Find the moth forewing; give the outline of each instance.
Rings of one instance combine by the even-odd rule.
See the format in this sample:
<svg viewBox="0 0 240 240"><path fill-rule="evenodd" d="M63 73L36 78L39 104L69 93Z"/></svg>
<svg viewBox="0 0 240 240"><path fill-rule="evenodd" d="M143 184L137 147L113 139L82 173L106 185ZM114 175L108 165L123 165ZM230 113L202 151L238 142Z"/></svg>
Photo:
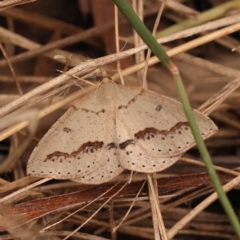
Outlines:
<svg viewBox="0 0 240 240"><path fill-rule="evenodd" d="M119 94L118 103L121 107L117 109L117 135L119 138L121 155L120 160L123 166L128 169L143 172L154 172L154 167L157 172L168 167L178 160L181 155L190 148L195 145L195 141L190 129L189 124L187 120L181 104L173 99L160 95L156 93L139 88L124 86L119 86L119 91L124 92L124 94ZM213 121L194 109L194 114L203 138L207 138L216 132L217 128ZM129 100L123 104L123 97Z"/></svg>
<svg viewBox="0 0 240 240"><path fill-rule="evenodd" d="M104 81L97 90L90 93L67 111L51 128L42 139L31 155L27 167L27 174L42 177L50 177L60 179L74 179L79 182L96 184L107 181L121 173L125 169L148 173L162 170L174 164L179 158L181 154L193 146L195 142L181 104L173 99L136 87L124 86L126 85L119 86L111 82ZM206 138L217 132L217 128L213 121L194 109L194 114L203 137Z"/></svg>

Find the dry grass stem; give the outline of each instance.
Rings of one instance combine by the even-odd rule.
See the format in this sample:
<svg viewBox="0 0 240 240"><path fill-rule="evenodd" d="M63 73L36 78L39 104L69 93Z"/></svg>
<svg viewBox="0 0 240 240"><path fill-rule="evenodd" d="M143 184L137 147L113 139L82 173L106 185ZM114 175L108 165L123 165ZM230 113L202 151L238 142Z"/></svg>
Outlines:
<svg viewBox="0 0 240 240"><path fill-rule="evenodd" d="M122 219L118 224L118 225L111 230L114 232L118 231L117 230L123 223L127 218L129 215L131 211L131 210L133 207L135 203L138 198L138 197L142 190L146 182L147 181L144 181L141 187L138 192L138 193L135 198L131 200L131 204L128 210L125 215Z"/></svg>
<svg viewBox="0 0 240 240"><path fill-rule="evenodd" d="M116 53L119 53L120 52L119 39L119 27L118 14L118 10L116 6L114 6L114 16L115 22L114 20L115 24L115 39L116 49ZM117 69L121 82L122 85L126 84L124 82L124 81L123 77L121 73L121 65L120 60L117 60Z"/></svg>
<svg viewBox="0 0 240 240"><path fill-rule="evenodd" d="M167 237L166 229L164 225L163 219L161 214L160 205L157 197L155 196L158 196L158 193L156 193L155 187L153 182L154 180L152 175L148 174L147 174L149 190L149 197L151 205L152 211L152 216L153 220L154 230L155 239L161 239L165 240L169 239Z"/></svg>
<svg viewBox="0 0 240 240"><path fill-rule="evenodd" d="M203 201L196 207L192 209L192 210L170 229L167 234L169 239L172 239L182 228L198 214L201 212L214 201L218 198L217 193L215 192L212 194ZM240 176L238 176L223 186L224 191L227 192L231 190L233 188L240 183Z"/></svg>
<svg viewBox="0 0 240 240"><path fill-rule="evenodd" d="M82 96L83 92L84 91L80 90L74 93L62 100L52 104L50 106L46 107L38 112L36 119L38 120L44 117L65 105L70 103ZM2 139L2 140L10 136L16 132L17 132L25 127L29 125L29 121L23 121L8 128L0 133L0 139Z"/></svg>
<svg viewBox="0 0 240 240"><path fill-rule="evenodd" d="M116 187L119 183L118 181L117 183L110 188L109 187L108 191L105 192L97 197L92 201L89 203L85 205L81 208L68 215L68 216L64 218L59 221L55 222L55 223L48 226L44 228L43 228L41 232L43 232L66 220L77 213L89 206L95 202L99 199L101 198L110 191Z"/></svg>
<svg viewBox="0 0 240 240"><path fill-rule="evenodd" d="M60 76L47 83L44 84L30 92L13 102L0 109L0 116L5 114L12 110L32 97L46 91L51 88L63 83L70 78L61 74ZM210 34L199 38L200 39L193 40L176 48L172 49L167 52L169 56L174 56L174 55L190 49L197 46L207 42L213 40L218 37L222 36L226 34L229 34L240 29L240 24L236 24L234 25ZM86 68L84 70L82 66L83 65L75 67L67 72L68 75L79 75L79 72L85 72L82 74L86 74L86 70L89 66L92 69L88 71L94 70L93 64L96 61L92 60L91 61L84 64ZM130 67L122 71L122 75L125 76L137 71L145 66L145 62L138 64L137 63L134 67ZM28 125L26 123L23 124L17 128L15 128L16 130L11 131L11 134L2 132L0 136L0 139L3 139L15 132ZM158 60L156 57L152 57L149 62L149 65L152 65L158 62ZM103 60L106 64L110 62L105 57L97 61ZM118 74L111 77L114 81L118 78ZM126 57L123 51L117 56L121 55ZM95 64L94 65L100 66L104 65L101 61L101 65ZM116 56L114 53L113 57ZM106 63L104 60L106 59ZM78 74L75 73L78 72Z"/></svg>
<svg viewBox="0 0 240 240"><path fill-rule="evenodd" d="M5 50L4 49L3 45L0 43L0 48L4 56L4 57L6 60L11 71L12 75L12 76L17 87L18 91L20 95L23 95L23 91L22 90L19 82L17 78L14 70L11 64L11 62L10 62Z"/></svg>
<svg viewBox="0 0 240 240"><path fill-rule="evenodd" d="M72 69L67 72L69 75L73 75L82 76L95 69L99 67L120 59L125 58L132 55L139 51L144 50L146 46L142 46L135 49L122 52L118 54L112 54L112 55L95 60L91 60ZM172 49L167 52L170 57L175 55L181 53L215 39L234 32L240 29L240 23L238 23L226 28L222 29L199 38L191 41L178 47ZM0 109L0 117L8 113L16 108L21 104L22 104L28 100L32 97L42 93L60 84L62 84L70 78L65 76L61 75L60 76L44 84L30 92L13 102ZM126 76L135 72L145 67L145 62L144 62L135 65L135 66L125 69L122 73L123 76ZM149 61L150 66L159 62L156 57L152 57ZM112 76L113 81L114 80L118 79L118 74Z"/></svg>
<svg viewBox="0 0 240 240"><path fill-rule="evenodd" d="M167 51L168 57L172 57L176 55L189 50L198 46L214 40L221 37L231 33L239 30L240 28L240 23L238 23L231 26L217 31L198 38L194 40L193 40ZM145 62L142 62L127 68L122 71L123 76L126 76L138 71L139 70L145 67ZM149 61L149 66L151 66L159 62L158 58L156 57L152 57ZM117 80L119 75L115 74L112 77L113 80Z"/></svg>
<svg viewBox="0 0 240 240"><path fill-rule="evenodd" d="M4 1L0 2L0 11L2 11L8 8L20 5L25 4L36 1L34 0L2 0Z"/></svg>
<svg viewBox="0 0 240 240"><path fill-rule="evenodd" d="M217 166L214 166L215 169L222 172L230 174L235 176L239 176L240 174L240 173L239 173L236 171L232 170ZM181 157L180 160L182 161L196 165L205 167L204 163L199 161L183 157Z"/></svg>
<svg viewBox="0 0 240 240"><path fill-rule="evenodd" d="M166 2L166 6L171 9L178 13L180 12L182 14L189 17L194 19L198 13L197 11L179 2L173 1L174 0L169 0Z"/></svg>
<svg viewBox="0 0 240 240"><path fill-rule="evenodd" d="M34 183L31 184L25 187L21 188L21 189L14 192L8 195L7 196L0 199L0 203L3 204L9 199L10 199L18 195L19 194L21 194L23 192L33 188L46 182L51 180L51 178L46 178L44 179L43 179Z"/></svg>
<svg viewBox="0 0 240 240"><path fill-rule="evenodd" d="M120 191L121 193L122 188L123 190L124 188L128 183L127 181L115 194L101 205L94 213L94 215L93 213L91 217L90 217L81 225L70 234L66 237L63 239L65 240L69 238L71 236L78 231L92 219L104 206L113 199L115 195L117 195Z"/></svg>
<svg viewBox="0 0 240 240"><path fill-rule="evenodd" d="M198 110L207 115L208 115L221 104L224 100L228 98L228 96L240 86L240 78L237 78L229 83L220 91L212 97L209 99L202 105L198 108Z"/></svg>
<svg viewBox="0 0 240 240"><path fill-rule="evenodd" d="M143 75L143 82L142 86L144 89L148 89L147 84L147 80L148 64L150 58L151 52L151 51L152 50L148 49L146 57L144 70ZM157 30L161 17L163 11L166 3L166 0L163 0L161 4L161 6L158 12L158 13L154 26L152 33L153 36L155 36Z"/></svg>

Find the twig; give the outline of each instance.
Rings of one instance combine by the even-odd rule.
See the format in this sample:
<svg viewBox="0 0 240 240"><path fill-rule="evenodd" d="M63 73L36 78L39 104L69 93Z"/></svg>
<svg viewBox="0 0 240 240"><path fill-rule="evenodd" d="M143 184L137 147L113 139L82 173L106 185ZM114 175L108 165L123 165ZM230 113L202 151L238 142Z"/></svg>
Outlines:
<svg viewBox="0 0 240 240"><path fill-rule="evenodd" d="M128 217L131 210L134 205L135 202L142 190L146 182L147 181L144 181L136 196L132 202L131 205L128 210L124 217L122 219L116 227L114 227L112 231L114 232L118 231L117 230L123 223L127 218Z"/></svg>
<svg viewBox="0 0 240 240"><path fill-rule="evenodd" d="M154 26L152 33L153 36L155 36L157 30L161 17L163 11L166 3L166 0L163 0L161 4L161 6L158 12L158 13ZM143 88L148 89L147 84L147 80L146 80L148 68L149 58L150 60L151 51L152 50L148 49L146 58L145 62L145 66L143 76Z"/></svg>
<svg viewBox="0 0 240 240"><path fill-rule="evenodd" d="M0 27L0 38L2 42L9 44L9 43L23 48L29 50L37 49L41 47L42 47L42 45L18 34L10 31L10 30ZM52 50L42 54L44 56L54 61L59 62L63 64L65 63L65 60L60 58L57 59L53 58L57 55L62 55L67 57L68 56L72 54L72 52L60 49L54 49ZM80 62L86 61L86 58L79 54L74 54L73 58L70 65L73 67L77 66ZM7 64L6 63L3 59L2 62L5 66Z"/></svg>
<svg viewBox="0 0 240 240"><path fill-rule="evenodd" d="M62 100L40 110L37 115L36 118L36 119L40 119L49 114L71 102L72 102L82 96L83 92L83 91L80 90L74 93ZM0 135L0 139L4 139L16 132L20 130L29 125L29 121L23 121L21 122L16 124L1 132Z"/></svg>
<svg viewBox="0 0 240 240"><path fill-rule="evenodd" d="M167 51L167 55L170 57L174 56L180 53L185 52L200 45L202 45L213 40L221 37L239 30L240 28L240 23L237 23L233 25L214 32L198 38L194 40L188 42ZM141 63L135 65L127 68L123 70L122 71L123 76L126 76L135 72L145 67L145 62L141 62ZM149 66L153 65L159 62L159 59L155 56L149 59ZM118 79L118 75L114 74L112 77L113 81L114 80Z"/></svg>
<svg viewBox="0 0 240 240"><path fill-rule="evenodd" d="M132 2L132 6L134 10L138 15L141 20L143 21L143 1L141 0L142 1L133 0ZM140 46L144 44L144 43L137 33L137 32L133 30L133 36L134 42L133 40L134 46L135 48ZM135 63L140 63L138 62L144 61L144 51L143 53L142 51L135 54ZM140 69L137 73L137 75L139 86L142 86L143 84L143 71L141 70Z"/></svg>
<svg viewBox="0 0 240 240"><path fill-rule="evenodd" d="M125 51L118 54L114 54L94 60L89 61L75 67L66 73L73 74L78 76L82 76L88 72L96 68L118 60L132 55L139 51L141 51L147 48L146 45L133 49ZM168 56L173 56L180 53L187 51L193 48L221 37L239 30L240 28L240 23L238 23L233 25L217 31L204 36L167 51ZM29 92L20 98L8 104L0 109L0 117L10 112L28 100L32 97L40 94L60 84L62 84L69 79L69 77L61 75ZM122 71L122 75L125 76L133 73L145 67L145 61L132 67L127 68ZM153 65L159 62L158 58L152 57L149 62L149 65ZM113 81L119 78L118 74L114 74L112 77Z"/></svg>
<svg viewBox="0 0 240 240"><path fill-rule="evenodd" d="M101 198L110 191L116 187L119 183L118 181L116 184L115 184L106 191L104 192L93 200L88 203L81 208L68 215L68 216L56 222L55 223L43 228L41 231L42 232L43 232L48 229L66 220L70 217L79 212L85 208L92 204Z"/></svg>
<svg viewBox="0 0 240 240"><path fill-rule="evenodd" d="M37 114L37 111L31 110L33 111L30 111L26 114L21 116L20 118L26 119L29 123L28 128L28 133L24 139L19 145L19 146L9 153L8 157L0 164L0 172L1 174L10 170L12 170L13 167L19 158L25 150L32 139L33 135L34 134L39 122L36 118ZM13 115L1 120L1 128L3 128L9 124L13 123L11 122L16 122L17 118L16 119L16 114L13 114Z"/></svg>
<svg viewBox="0 0 240 240"><path fill-rule="evenodd" d="M17 62L30 59L40 54L42 54L57 48L65 47L66 46L82 41L88 38L101 33L101 32L105 31L110 28L113 27L113 23L106 23L105 25L99 26L94 27L83 32L74 34L65 38L58 40L54 42L51 42L43 46L36 49L31 50L25 53L22 53L16 56L10 57L9 60L13 63L17 63ZM4 61L0 61L0 67L4 67L7 63Z"/></svg>
<svg viewBox="0 0 240 240"><path fill-rule="evenodd" d="M202 59L191 55L186 53L182 53L175 56L174 55L174 59L178 59L182 61L186 62L192 65L195 65L202 68L207 69L215 73L232 78L236 78L240 77L240 71L217 63L214 63L205 59Z"/></svg>
<svg viewBox="0 0 240 240"><path fill-rule="evenodd" d="M192 9L185 5L179 2L171 0L167 0L166 4L166 8L167 7L178 13L183 14L189 17L189 18L193 18L199 13L196 10Z"/></svg>
<svg viewBox="0 0 240 240"><path fill-rule="evenodd" d="M214 168L219 171L229 174L233 175L234 176L239 176L240 174L240 173L239 173L236 171L232 170L217 166L214 165ZM180 160L185 162L200 166L205 167L204 163L199 161L188 158L182 157L181 156Z"/></svg>
<svg viewBox="0 0 240 240"><path fill-rule="evenodd" d="M46 178L44 179L43 179L27 186L20 189L0 199L0 203L4 203L7 200L14 197L15 196L23 192L33 188L36 186L40 185L46 182L51 180L51 178Z"/></svg>
<svg viewBox="0 0 240 240"><path fill-rule="evenodd" d="M70 76L62 75L38 87L24 95L20 98L8 104L0 109L0 116L1 116L11 111L32 97L46 91L51 88L55 87L56 85L61 84L68 80L69 80ZM236 31L240 29L240 23L238 23L226 28L217 31L184 44L180 46L167 51L168 56L172 56L188 50L192 48L210 41L217 38ZM132 53L136 51L136 48L131 52L127 51L101 58L87 62L84 64L76 67L68 71L67 74L72 75L84 75L88 71L96 66L98 67L121 58L129 56ZM133 67L130 67L122 71L123 77L137 71L145 66L145 62L137 64ZM9 136L17 130L12 130L10 134L10 131L0 133L0 139L4 139ZM160 61L157 57L152 57L149 62L149 65L152 65ZM111 77L114 81L119 78L117 73ZM28 125L25 123L21 125L23 126L19 126L17 131Z"/></svg>
<svg viewBox="0 0 240 240"><path fill-rule="evenodd" d="M24 4L36 1L37 0L3 0L5 1L1 1L0 4L0 11L5 10L7 8L13 7L15 6Z"/></svg>
<svg viewBox="0 0 240 240"><path fill-rule="evenodd" d="M76 232L78 231L92 219L106 204L110 201L120 192L121 192L122 188L123 190L124 188L128 183L127 181L121 188L106 201L98 208L99 209L95 211L94 214L91 215L91 217L89 217L87 221L86 221L82 224L70 234L62 240L65 240L69 238L71 236Z"/></svg>
<svg viewBox="0 0 240 240"><path fill-rule="evenodd" d="M228 11L234 8L235 9L239 9L240 5L239 1L228 1L224 3L217 5L217 6L198 14L196 19L185 19L182 21L180 21L174 25L168 27L156 34L156 37L166 36L171 34L177 32L184 30L184 29L196 27L196 26L213 20L213 19L217 19L225 15L227 11Z"/></svg>
<svg viewBox="0 0 240 240"><path fill-rule="evenodd" d="M4 57L6 60L12 74L12 76L17 87L18 91L20 95L23 95L23 91L22 90L19 82L17 78L14 70L12 66L11 62L10 62L5 50L2 44L0 42L0 48L4 56Z"/></svg>
<svg viewBox="0 0 240 240"><path fill-rule="evenodd" d="M149 190L149 197L151 205L152 210L152 214L154 227L154 231L155 239L165 240L169 240L168 239L166 231L162 217L159 204L158 197L157 199L158 194L156 193L152 178L153 177L152 174L147 174Z"/></svg>
<svg viewBox="0 0 240 240"><path fill-rule="evenodd" d="M114 212L114 203L113 199L110 203L110 209L109 213L110 217L109 218L110 222L111 236L111 240L116 240L117 238L116 239L117 235L115 231L112 230L115 228Z"/></svg>
<svg viewBox="0 0 240 240"><path fill-rule="evenodd" d="M119 53L120 52L119 39L119 30L118 13L118 9L114 4L114 11L115 33L116 50L116 53ZM121 65L120 60L117 60L117 69L121 82L122 85L126 84L124 82L124 81L121 71Z"/></svg>
<svg viewBox="0 0 240 240"><path fill-rule="evenodd" d="M209 99L203 104L198 108L198 110L207 115L208 115L215 109L234 91L240 86L240 78L238 78L225 85L223 89L222 89L216 94Z"/></svg>
<svg viewBox="0 0 240 240"><path fill-rule="evenodd" d="M189 214L186 215L177 223L169 230L167 234L169 239L172 239L181 229L197 215L201 212L208 206L218 198L218 196L216 192L215 192L212 194L201 202L201 203L191 210ZM223 190L226 192L230 191L233 188L240 183L240 176L238 176L223 186Z"/></svg>

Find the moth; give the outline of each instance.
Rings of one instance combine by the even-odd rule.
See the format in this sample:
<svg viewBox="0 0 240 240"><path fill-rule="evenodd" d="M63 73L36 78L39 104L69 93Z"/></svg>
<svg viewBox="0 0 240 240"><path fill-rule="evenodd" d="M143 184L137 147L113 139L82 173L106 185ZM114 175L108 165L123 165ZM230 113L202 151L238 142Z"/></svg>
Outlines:
<svg viewBox="0 0 240 240"><path fill-rule="evenodd" d="M196 144L192 134L181 103L168 97L137 87L122 85L117 85L109 81L103 81L98 89L88 94L75 104L55 123L41 140L32 153L27 164L27 174L40 177L49 177L57 179L71 179L78 182L90 184L99 184L110 180L121 173L125 169L146 173L151 173L164 170L176 162L183 153ZM192 110L204 140L212 135L217 131L217 127L212 120L196 110Z"/></svg>

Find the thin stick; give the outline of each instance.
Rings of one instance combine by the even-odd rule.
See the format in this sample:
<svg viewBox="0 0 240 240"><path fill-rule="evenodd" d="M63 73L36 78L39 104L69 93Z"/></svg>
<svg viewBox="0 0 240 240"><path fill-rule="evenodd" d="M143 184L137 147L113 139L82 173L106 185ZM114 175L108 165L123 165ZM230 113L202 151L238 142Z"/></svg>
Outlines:
<svg viewBox="0 0 240 240"><path fill-rule="evenodd" d="M239 176L240 174L239 172L232 170L221 167L214 165L214 168L219 171L229 174L233 175L234 176ZM205 164L203 162L195 160L189 158L181 157L180 159L181 161L196 165L200 166L205 167Z"/></svg>
<svg viewBox="0 0 240 240"><path fill-rule="evenodd" d="M33 188L36 186L40 185L48 181L53 180L50 178L47 178L43 179L39 181L29 185L14 192L0 199L0 203L2 203L7 200L23 192Z"/></svg>
<svg viewBox="0 0 240 240"><path fill-rule="evenodd" d="M5 10L7 8L13 7L15 6L24 4L36 1L37 0L6 0L2 2L1 0L0 5L0 11Z"/></svg>
<svg viewBox="0 0 240 240"><path fill-rule="evenodd" d="M115 4L114 7L114 11L115 27L115 39L116 49L116 53L119 53L120 52L119 39L119 28L118 13L118 9ZM117 69L121 82L122 86L123 85L125 84L124 81L121 71L121 65L120 60L117 60Z"/></svg>
<svg viewBox="0 0 240 240"><path fill-rule="evenodd" d="M161 216L161 213L159 205L158 192L157 184L156 179L156 174L148 174L149 198L151 206L152 212L152 216L154 232L155 239L163 240L166 239L166 231L163 220ZM148 69L148 63L150 58L151 52L151 51L148 47L147 56L145 62L145 67L143 72L142 73L142 86L144 89L148 89L147 82L146 78ZM158 12L157 18L155 22L152 34L155 35L157 28L159 24L160 20L166 1L167 0L163 0L163 1L160 8ZM155 191L152 191L151 184L154 184ZM159 211L160 215L155 213L157 212L158 213ZM153 200L156 199L157 203Z"/></svg>
<svg viewBox="0 0 240 240"><path fill-rule="evenodd" d="M78 98L84 93L82 92L84 91L80 90L67 97L61 101L54 103L51 105L40 110L37 115L36 118L36 119L40 119L55 111L55 110L60 108L65 105L72 102ZM0 133L0 141L10 136L16 132L20 130L29 125L29 121L23 121L21 122L16 124L8 128Z"/></svg>
<svg viewBox="0 0 240 240"><path fill-rule="evenodd" d="M114 54L104 57L93 60L83 63L68 71L67 73L79 76L82 76L96 68L127 57L132 55L147 48L148 46L144 45L137 48L124 51L118 54ZM62 84L70 79L70 77L65 75L61 75L27 93L21 97L6 105L0 109L0 117L8 113L17 108L22 104L31 98L38 95L43 93L56 86ZM189 50L193 48L221 37L234 32L238 31L240 28L240 23L238 23L222 29L201 37L167 51L168 56L170 57L175 55ZM145 67L145 62L142 62L132 67L127 68L122 71L123 76L126 76L135 72ZM156 57L152 57L149 62L149 66L153 65L159 62L159 59ZM115 81L119 78L118 74L112 75L112 80ZM163 41L159 41L160 44Z"/></svg>
<svg viewBox="0 0 240 240"><path fill-rule="evenodd" d="M151 207L151 212L153 225L154 235L154 239L157 240L161 240L162 236L161 238L161 233L162 233L160 229L162 228L159 225L161 224L157 214L156 206L154 202L153 195L152 190L151 192L150 182L148 179L148 190L149 200ZM149 178L153 179L152 178L152 174L149 174Z"/></svg>
<svg viewBox="0 0 240 240"><path fill-rule="evenodd" d="M139 18L143 21L143 2L140 0L133 0L132 3L133 10L138 14ZM143 43L142 39L139 36L135 30L133 28L133 43L135 48L141 46ZM140 63L138 62L144 61L144 52L137 52L135 55L135 63ZM138 70L137 73L138 85L141 86L143 85L143 72L142 70Z"/></svg>
<svg viewBox="0 0 240 240"><path fill-rule="evenodd" d="M69 80L70 77L65 75L60 75L60 76L38 87L19 98L8 104L0 109L0 116L1 116L11 111L16 108L21 104L28 100L32 97L44 92L57 85ZM225 35L236 31L240 29L240 23L238 23L226 28L217 31L189 42L180 46L167 51L168 56L173 56L182 52L190 49L199 45L215 39ZM106 64L117 60L121 58L126 57L136 52L135 48L132 52L127 51L119 53L118 56L114 54L109 56L97 59L97 64L94 60L87 62L72 69L67 72L70 75L75 75L77 71L79 76L79 72L82 72L82 74L91 70L85 70L89 68L93 69L93 66L98 66ZM0 133L0 141L10 136L15 132L20 130L28 125L28 122L22 123L21 122L18 126L14 126L10 129ZM122 72L123 76L128 75L137 71L145 66L145 62L136 65L123 70ZM159 62L159 59L156 57L152 57L149 62L149 66ZM120 75L116 74L112 76L112 80L116 81ZM88 87L88 89L93 89L92 87ZM81 96L81 93L78 93L78 96ZM113 56L117 57L117 59ZM138 50L141 48L136 49Z"/></svg>
<svg viewBox="0 0 240 240"><path fill-rule="evenodd" d="M110 212L109 210L110 219L109 217L110 221L111 235L111 240L116 240L116 236L117 236L116 232L112 230L115 228L114 213L114 201L112 200L110 204Z"/></svg>
<svg viewBox="0 0 240 240"><path fill-rule="evenodd" d="M169 57L171 57L177 55L177 54L185 52L191 49L204 44L211 41L226 35L234 32L240 30L240 23L238 23L222 29L190 41L179 46L171 49L166 52ZM127 68L122 71L123 76L126 76L138 71L140 69L144 68L145 66L145 62L142 62ZM160 62L160 60L155 56L150 58L149 63L148 65L151 66L155 64ZM115 81L118 79L118 75L114 74L111 78ZM160 42L159 40L158 43Z"/></svg>
<svg viewBox="0 0 240 240"><path fill-rule="evenodd" d="M152 33L153 36L155 36L157 30L161 17L163 11L166 3L166 0L163 0L161 4L161 6L158 12L158 13L154 26ZM147 54L145 62L144 74L143 75L143 88L148 89L146 77L147 77L148 65L151 53L151 50L148 48Z"/></svg>
<svg viewBox="0 0 240 240"><path fill-rule="evenodd" d="M73 74L70 74L70 73L59 70L56 70L59 72L63 74L65 74L79 80L89 85L95 86L95 87L99 85L93 83L89 81L84 79L84 78L79 77Z"/></svg>
<svg viewBox="0 0 240 240"><path fill-rule="evenodd" d="M10 61L2 44L0 42L0 48L2 52L4 57L6 60L11 72L15 83L17 87L18 91L20 95L23 95L23 92L19 82L17 78L13 67Z"/></svg>
<svg viewBox="0 0 240 240"><path fill-rule="evenodd" d="M188 223L196 216L201 212L208 206L217 199L218 199L218 194L215 192L212 194L201 202L201 203L191 210L189 214L186 215L169 230L167 234L168 238L171 239ZM223 186L223 190L226 192L230 191L232 189L237 185L240 183L240 176L238 176Z"/></svg>
<svg viewBox="0 0 240 240"><path fill-rule="evenodd" d="M209 99L197 109L203 113L203 114L208 115L215 109L234 91L240 86L240 78L237 78L226 85L216 94Z"/></svg>
<svg viewBox="0 0 240 240"><path fill-rule="evenodd" d="M89 203L85 205L81 208L68 215L68 216L50 225L42 229L41 232L43 232L48 229L66 220L70 217L82 210L95 202L106 194L118 185L121 182L118 182L115 184L110 188L99 196L93 200L89 202Z"/></svg>
<svg viewBox="0 0 240 240"><path fill-rule="evenodd" d="M152 179L152 174L147 174L149 190L149 196L151 204L153 219L153 223L157 225L159 227L154 227L154 229L155 239L168 240L167 234L166 231L162 217L159 205L160 205L157 196L156 198L156 193L154 187ZM157 228L159 233L156 232ZM154 214L157 213L157 215Z"/></svg>
<svg viewBox="0 0 240 240"><path fill-rule="evenodd" d="M87 221L86 221L82 224L70 234L62 240L65 240L69 238L71 236L78 231L92 219L103 207L117 195L128 183L127 181L121 188L106 201L94 212L95 213L90 216L92 217L89 217Z"/></svg>
<svg viewBox="0 0 240 240"><path fill-rule="evenodd" d="M50 51L54 49L64 47L75 43L80 42L95 35L97 35L103 32L112 27L113 27L113 23L112 22L108 22L108 23L88 29L83 32L77 33L59 40L52 42L35 49L33 49L15 56L9 58L12 64L13 63L17 63L17 62L26 60L30 59L39 55ZM2 67L6 65L5 61L0 61L0 67Z"/></svg>
<svg viewBox="0 0 240 240"><path fill-rule="evenodd" d="M114 232L118 231L117 230L123 223L127 218L131 210L135 203L138 198L138 197L142 190L146 182L147 181L144 181L136 196L132 202L126 214L125 215L116 227L114 227L112 231Z"/></svg>
<svg viewBox="0 0 240 240"><path fill-rule="evenodd" d="M16 163L31 141L39 122L36 118L38 113L39 112L33 110L27 112L26 115L22 114L23 115L18 118L23 119L29 121L30 124L29 124L27 129L28 131L25 138L22 140L18 147L17 147L12 151L10 151L8 157L0 163L0 174L4 173L4 172L12 170L13 167ZM1 127L3 128L9 124L13 122L15 123L17 120L16 114L12 114L12 116L7 116L6 119L2 119L1 122Z"/></svg>
<svg viewBox="0 0 240 240"><path fill-rule="evenodd" d="M143 12L144 14L143 4L143 0L138 0L137 3L137 11L136 11L139 17L143 22L144 20L143 16L144 18ZM140 62L145 60L144 52L142 51L138 53L139 57L138 59L139 61ZM138 72L139 80L141 80L141 85L143 85L143 76L144 70L142 70ZM144 43L142 39L142 38L137 35L138 43L137 41L137 46L140 46L144 44Z"/></svg>

